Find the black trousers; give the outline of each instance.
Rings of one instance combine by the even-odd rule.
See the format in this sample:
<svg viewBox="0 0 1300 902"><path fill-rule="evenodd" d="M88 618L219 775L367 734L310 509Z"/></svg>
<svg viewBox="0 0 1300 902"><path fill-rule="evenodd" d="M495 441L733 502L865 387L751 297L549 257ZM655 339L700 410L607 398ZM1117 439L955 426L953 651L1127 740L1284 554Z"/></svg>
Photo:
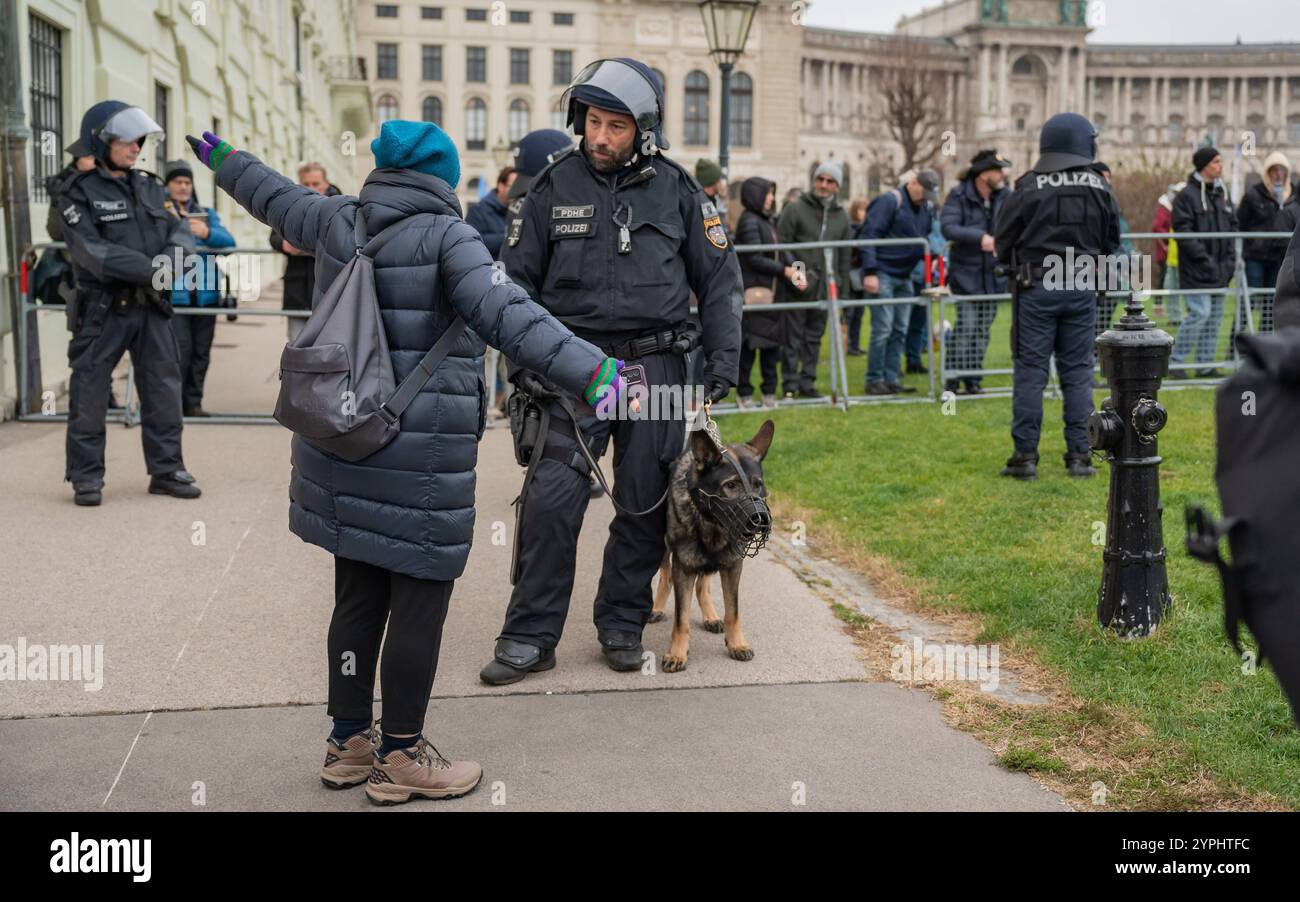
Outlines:
<svg viewBox="0 0 1300 902"><path fill-rule="evenodd" d="M821 343L827 327L827 312L823 309L810 308L783 311L785 346L783 350L783 384L786 392L811 391L815 386L817 368L820 360Z"/></svg>
<svg viewBox="0 0 1300 902"><path fill-rule="evenodd" d="M383 732L400 735L421 733L436 672L444 623L454 582L418 579L363 562L335 556L335 606L328 634L328 715L342 720L369 721L372 717L375 678L378 671L382 678Z"/></svg>
<svg viewBox="0 0 1300 902"><path fill-rule="evenodd" d="M141 404L141 433L147 472L151 475L168 474L184 468L181 453L182 414L181 384L176 337L165 316L153 307L130 302L111 311L105 306L95 303L87 310L78 331L69 344L70 379L65 478L70 482L102 484L104 475L105 422L113 369L126 351L130 353Z"/></svg>
<svg viewBox="0 0 1300 902"><path fill-rule="evenodd" d="M740 355L739 378L737 393L743 397L752 397L753 387L750 380L755 359L759 361L761 377L760 392L766 395L775 394L778 380L778 368L781 358L781 349L777 347L754 348L747 341L742 343Z"/></svg>
<svg viewBox="0 0 1300 902"><path fill-rule="evenodd" d="M191 411L201 406L205 378L209 367L217 317L208 315L176 315L170 320L177 339L180 370L182 378L182 407L185 412Z"/></svg>
<svg viewBox="0 0 1300 902"><path fill-rule="evenodd" d="M545 457L539 460L519 514L517 541L518 575L500 636L551 650L558 645L566 619L575 575L577 542L590 498L589 469L573 438L552 428L544 446L562 460ZM613 439L613 491L619 504L631 511L643 511L656 503L667 487L670 469L684 447L684 420L670 418L662 408L655 418L612 420L586 415L578 402L579 425L593 457L598 460ZM611 523L592 615L596 628L640 633L652 609L651 581L663 558L667 504L642 517L616 512ZM639 358L635 362L644 365L649 386L682 386L687 374L683 357L668 353ZM558 404L551 404L552 419L568 419Z"/></svg>

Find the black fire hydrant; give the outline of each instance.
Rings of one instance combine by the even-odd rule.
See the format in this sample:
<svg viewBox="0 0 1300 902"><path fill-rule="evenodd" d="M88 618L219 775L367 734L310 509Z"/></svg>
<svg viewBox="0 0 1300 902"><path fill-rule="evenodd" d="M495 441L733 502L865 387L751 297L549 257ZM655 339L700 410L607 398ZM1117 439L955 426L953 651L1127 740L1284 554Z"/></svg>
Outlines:
<svg viewBox="0 0 1300 902"><path fill-rule="evenodd" d="M1170 606L1159 485L1157 435L1167 422L1167 412L1155 396L1166 373L1174 339L1145 316L1138 292L1133 292L1123 317L1095 340L1102 373L1109 385L1110 395L1087 421L1089 446L1105 453L1111 469L1102 581L1098 598L1098 623L1127 638L1151 635Z"/></svg>

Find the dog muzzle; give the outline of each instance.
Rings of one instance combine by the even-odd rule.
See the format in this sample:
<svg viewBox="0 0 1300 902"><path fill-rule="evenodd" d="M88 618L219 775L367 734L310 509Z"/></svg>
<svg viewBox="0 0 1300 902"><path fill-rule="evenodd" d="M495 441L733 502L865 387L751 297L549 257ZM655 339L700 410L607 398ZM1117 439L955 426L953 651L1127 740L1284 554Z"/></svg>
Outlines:
<svg viewBox="0 0 1300 902"><path fill-rule="evenodd" d="M753 557L764 547L770 535L772 523L771 512L765 500L751 491L734 499L727 499L704 492L699 492L718 525L728 537L730 550L739 555Z"/></svg>

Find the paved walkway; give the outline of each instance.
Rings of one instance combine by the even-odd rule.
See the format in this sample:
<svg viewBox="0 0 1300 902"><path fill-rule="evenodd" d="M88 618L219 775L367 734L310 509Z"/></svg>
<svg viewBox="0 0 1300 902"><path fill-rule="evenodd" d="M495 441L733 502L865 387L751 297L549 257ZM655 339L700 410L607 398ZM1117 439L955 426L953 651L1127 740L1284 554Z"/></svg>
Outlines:
<svg viewBox="0 0 1300 902"><path fill-rule="evenodd" d="M331 558L287 532L288 433L276 426L194 424L185 430L185 460L205 491L193 502L147 495L138 429L109 426L105 502L99 509L77 509L62 481L64 428L53 423L0 424L0 643L102 645L103 688L87 692L80 683L0 681L1 809L187 809L201 781L208 809L369 809L360 792L328 792L314 779L327 727L324 646L332 602ZM825 602L776 553L764 552L746 567L741 605L755 660L740 663L727 658L721 637L694 628L689 669L681 674L616 674L604 667L589 615L611 506L594 501L582 537L575 592L557 669L503 690L481 686L476 673L490 655L508 594L509 536L519 478L504 427L488 431L480 451L477 535L466 575L456 586L426 731L444 753L481 759L487 776L480 791L439 808L576 809L787 809L802 801L812 809L1064 809L1064 802L1023 775L1002 771L976 739L948 727L926 693L867 680L855 647ZM206 407L241 412L271 409L283 322L245 316L219 325ZM646 627L646 648L662 656L668 646L667 622Z"/></svg>

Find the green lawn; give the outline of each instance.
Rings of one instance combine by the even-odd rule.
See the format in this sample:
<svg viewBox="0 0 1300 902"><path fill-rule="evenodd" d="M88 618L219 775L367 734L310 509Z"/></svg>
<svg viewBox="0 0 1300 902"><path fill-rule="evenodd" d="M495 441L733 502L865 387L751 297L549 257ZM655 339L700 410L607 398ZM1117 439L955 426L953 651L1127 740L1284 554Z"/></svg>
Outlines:
<svg viewBox="0 0 1300 902"><path fill-rule="evenodd" d="M1143 724L1150 734L1131 751L1157 788L1146 791L1147 807L1177 806L1179 786L1208 773L1216 785L1250 795L1272 793L1289 806L1300 807L1300 740L1280 691L1267 668L1245 676L1223 633L1218 580L1213 569L1189 558L1183 547L1183 508L1190 502L1207 502L1218 511L1212 478L1214 459L1213 392L1195 389L1163 393L1171 421L1161 436L1161 484L1173 610L1153 638L1121 641L1097 627L1095 613L1102 549L1092 543L1095 521L1106 521L1107 469L1091 481L1072 481L1063 473L1059 402L1046 402L1039 481L1026 484L997 476L1009 450L1010 402L1006 398L962 400L950 416L937 404L857 406L846 413L833 409L778 410L771 414L777 427L765 474L778 504L814 511L807 530L815 542L832 524L842 551L883 556L916 588L920 605L975 614L985 627L978 640L1027 650L1098 714L1118 712ZM745 413L719 420L727 440L750 437L766 414ZM1037 729L1067 733L1090 726L1075 719L1043 720ZM1022 766L1035 755L1019 751L1006 758Z"/></svg>

